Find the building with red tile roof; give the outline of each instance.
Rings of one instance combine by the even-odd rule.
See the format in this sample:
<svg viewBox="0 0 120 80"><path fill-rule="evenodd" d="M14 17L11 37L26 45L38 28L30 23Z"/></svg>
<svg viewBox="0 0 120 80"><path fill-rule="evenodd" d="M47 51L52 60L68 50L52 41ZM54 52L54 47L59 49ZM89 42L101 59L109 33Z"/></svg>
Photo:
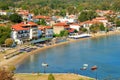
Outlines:
<svg viewBox="0 0 120 80"><path fill-rule="evenodd" d="M39 26L39 30L42 31L42 35L46 36L44 37L47 38L53 38L53 28L50 26Z"/></svg>
<svg viewBox="0 0 120 80"><path fill-rule="evenodd" d="M38 25L36 23L32 22L23 22L16 24L11 27L12 29L12 38L17 42L19 43L17 44L20 44L24 42L25 41L33 39L38 37Z"/></svg>
<svg viewBox="0 0 120 80"><path fill-rule="evenodd" d="M60 31L65 30L65 29L70 27L69 26L68 24L64 22L65 23L62 22L58 22L60 23L55 23L57 24L53 25L53 32L56 34L60 34Z"/></svg>
<svg viewBox="0 0 120 80"><path fill-rule="evenodd" d="M114 15L114 11L110 10L96 10L96 12L99 16L110 15Z"/></svg>

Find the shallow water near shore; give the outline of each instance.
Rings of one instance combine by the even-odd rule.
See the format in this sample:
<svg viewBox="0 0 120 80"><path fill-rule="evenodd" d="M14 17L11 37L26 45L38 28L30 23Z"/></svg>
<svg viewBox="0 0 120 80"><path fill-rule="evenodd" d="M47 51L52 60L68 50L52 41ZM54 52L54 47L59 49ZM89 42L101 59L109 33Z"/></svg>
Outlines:
<svg viewBox="0 0 120 80"><path fill-rule="evenodd" d="M80 41L58 46L56 47L50 48L46 50L41 51L40 54L35 54L30 56L20 64L16 66L18 67L17 68L16 72L19 73L32 73L39 72L43 73L44 72L44 68L41 66L42 62L44 62L48 63L49 66L45 69L45 72L50 73L74 73L87 76L96 78L96 77L101 80L105 78L112 78L108 80L110 80L114 78L117 80L120 79L120 42L120 35L110 35L112 36L107 36L96 38L89 39ZM87 69L88 70L80 70L80 69L84 63L89 65ZM90 68L95 65L99 66L97 67L99 68L95 71L91 71Z"/></svg>

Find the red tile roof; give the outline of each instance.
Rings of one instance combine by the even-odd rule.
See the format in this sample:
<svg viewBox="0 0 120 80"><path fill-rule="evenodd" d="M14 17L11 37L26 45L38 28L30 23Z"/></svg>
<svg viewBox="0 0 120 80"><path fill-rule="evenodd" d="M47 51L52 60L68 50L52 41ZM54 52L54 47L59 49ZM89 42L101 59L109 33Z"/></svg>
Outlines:
<svg viewBox="0 0 120 80"><path fill-rule="evenodd" d="M40 15L33 17L36 19L50 19L50 17L49 16L45 16Z"/></svg>
<svg viewBox="0 0 120 80"><path fill-rule="evenodd" d="M68 24L67 23L59 22L61 23L57 23L53 26L68 26Z"/></svg>
<svg viewBox="0 0 120 80"><path fill-rule="evenodd" d="M94 19L99 20L107 20L107 18L105 17L97 17Z"/></svg>
<svg viewBox="0 0 120 80"><path fill-rule="evenodd" d="M16 31L23 30L29 30L29 27L25 28L24 26L30 26L31 27L36 26L38 25L33 22L26 22L28 23L21 22L21 23L13 25L12 28L16 30Z"/></svg>
<svg viewBox="0 0 120 80"><path fill-rule="evenodd" d="M67 31L70 33L74 32L75 29L71 28Z"/></svg>
<svg viewBox="0 0 120 80"><path fill-rule="evenodd" d="M49 26L40 26L39 29L42 30L47 29L51 29L53 27Z"/></svg>
<svg viewBox="0 0 120 80"><path fill-rule="evenodd" d="M69 25L79 26L79 24L75 23L71 24Z"/></svg>
<svg viewBox="0 0 120 80"><path fill-rule="evenodd" d="M29 13L29 11L25 10L21 10L17 12L18 14L23 15L28 15Z"/></svg>

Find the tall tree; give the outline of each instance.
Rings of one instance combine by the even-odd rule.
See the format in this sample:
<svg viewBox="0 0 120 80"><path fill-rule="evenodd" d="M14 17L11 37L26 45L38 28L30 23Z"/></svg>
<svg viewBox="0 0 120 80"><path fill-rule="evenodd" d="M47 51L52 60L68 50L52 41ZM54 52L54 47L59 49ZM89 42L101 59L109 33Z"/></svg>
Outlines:
<svg viewBox="0 0 120 80"><path fill-rule="evenodd" d="M91 11L87 10L89 11L82 11L79 16L78 19L79 21L83 22L84 21L91 20L97 16L97 14L93 11L89 10Z"/></svg>
<svg viewBox="0 0 120 80"><path fill-rule="evenodd" d="M19 23L22 22L22 17L16 13L15 14L11 14L9 18L10 18L11 21L15 23Z"/></svg>
<svg viewBox="0 0 120 80"><path fill-rule="evenodd" d="M10 27L4 27L0 26L0 45L4 43L4 41L8 38L10 38L11 31Z"/></svg>

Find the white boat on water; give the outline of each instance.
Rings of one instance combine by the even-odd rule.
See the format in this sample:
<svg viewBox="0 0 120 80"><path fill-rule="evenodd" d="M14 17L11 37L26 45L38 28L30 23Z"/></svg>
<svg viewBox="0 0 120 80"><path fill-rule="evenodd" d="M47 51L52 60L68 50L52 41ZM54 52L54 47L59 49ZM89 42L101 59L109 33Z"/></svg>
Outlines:
<svg viewBox="0 0 120 80"><path fill-rule="evenodd" d="M73 35L68 37L71 38L78 39L81 38L90 37L92 35L88 34L81 34L79 35Z"/></svg>
<svg viewBox="0 0 120 80"><path fill-rule="evenodd" d="M42 63L43 68L44 67L47 67L49 65L46 63Z"/></svg>

